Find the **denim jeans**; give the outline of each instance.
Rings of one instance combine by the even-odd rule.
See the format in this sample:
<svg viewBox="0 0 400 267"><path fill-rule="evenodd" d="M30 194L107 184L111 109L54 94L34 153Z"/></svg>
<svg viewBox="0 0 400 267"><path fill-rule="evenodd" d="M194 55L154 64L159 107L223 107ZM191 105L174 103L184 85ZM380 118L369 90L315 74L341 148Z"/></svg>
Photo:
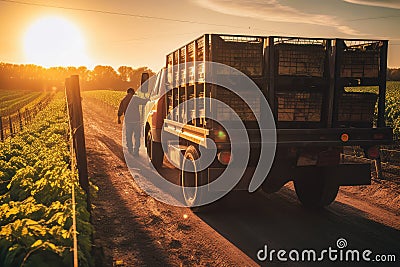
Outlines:
<svg viewBox="0 0 400 267"><path fill-rule="evenodd" d="M125 131L126 145L129 151L130 150L132 149L135 153L139 151L140 143L141 131L141 127L140 122L129 122L125 123ZM134 145L133 146L132 138L133 137L135 141Z"/></svg>

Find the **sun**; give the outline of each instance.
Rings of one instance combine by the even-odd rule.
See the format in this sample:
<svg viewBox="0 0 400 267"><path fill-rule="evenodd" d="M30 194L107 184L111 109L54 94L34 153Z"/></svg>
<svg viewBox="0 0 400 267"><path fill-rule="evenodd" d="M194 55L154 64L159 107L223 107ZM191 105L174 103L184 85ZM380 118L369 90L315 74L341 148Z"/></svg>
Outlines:
<svg viewBox="0 0 400 267"><path fill-rule="evenodd" d="M57 66L86 66L89 64L89 60L85 50L85 43L82 35L76 26L67 20L60 17L45 17L34 22L28 29L24 37L24 50L26 58L28 62L46 67Z"/></svg>

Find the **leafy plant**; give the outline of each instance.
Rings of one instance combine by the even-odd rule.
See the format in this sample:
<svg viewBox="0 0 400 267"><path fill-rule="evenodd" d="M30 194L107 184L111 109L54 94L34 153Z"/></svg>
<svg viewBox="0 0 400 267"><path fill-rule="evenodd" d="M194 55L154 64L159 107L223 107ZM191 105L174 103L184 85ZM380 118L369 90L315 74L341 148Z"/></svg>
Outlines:
<svg viewBox="0 0 400 267"><path fill-rule="evenodd" d="M0 266L8 267L21 266L72 266L72 204L71 197L73 184L75 188L76 204L76 211L80 266L93 266L93 261L90 254L91 248L91 236L93 229L89 221L90 215L87 210L86 195L79 185L76 172L72 172L70 168L70 157L68 139L68 127L64 97L59 93L48 107L37 115L32 125L4 143L0 143Z"/></svg>

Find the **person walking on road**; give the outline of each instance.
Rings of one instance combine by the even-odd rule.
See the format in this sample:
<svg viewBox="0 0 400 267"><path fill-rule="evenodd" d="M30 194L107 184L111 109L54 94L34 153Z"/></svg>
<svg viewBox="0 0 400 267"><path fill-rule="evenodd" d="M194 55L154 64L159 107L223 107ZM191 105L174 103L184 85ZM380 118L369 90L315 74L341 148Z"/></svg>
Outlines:
<svg viewBox="0 0 400 267"><path fill-rule="evenodd" d="M135 90L132 88L127 89L127 94L120 103L118 111L118 124L121 124L121 116L124 115L125 139L128 152L134 156L138 156L138 153L140 145L141 127L139 107L140 105L144 105L147 103L148 99L141 98L135 94ZM132 136L135 141L134 146L132 140Z"/></svg>

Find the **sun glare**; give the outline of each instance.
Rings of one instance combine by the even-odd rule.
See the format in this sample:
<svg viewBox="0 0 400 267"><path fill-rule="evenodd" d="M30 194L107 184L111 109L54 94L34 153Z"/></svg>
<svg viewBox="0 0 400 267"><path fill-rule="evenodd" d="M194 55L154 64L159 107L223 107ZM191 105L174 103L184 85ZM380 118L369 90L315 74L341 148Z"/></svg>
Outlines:
<svg viewBox="0 0 400 267"><path fill-rule="evenodd" d="M24 51L28 62L46 67L55 66L87 66L89 62L87 54L86 56L84 39L76 26L64 19L57 17L46 17L34 22L27 31L24 38Z"/></svg>

